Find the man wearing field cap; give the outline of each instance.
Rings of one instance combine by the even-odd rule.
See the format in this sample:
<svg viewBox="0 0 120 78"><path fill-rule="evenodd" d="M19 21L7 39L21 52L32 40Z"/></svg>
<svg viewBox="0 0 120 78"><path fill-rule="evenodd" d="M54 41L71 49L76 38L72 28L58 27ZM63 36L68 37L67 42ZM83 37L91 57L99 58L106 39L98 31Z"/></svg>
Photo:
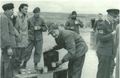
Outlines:
<svg viewBox="0 0 120 78"><path fill-rule="evenodd" d="M76 11L72 11L72 13L70 15L68 20L65 24L65 29L75 31L73 32L79 33L79 27L83 27L83 25L82 20L81 22L78 18L77 20L77 12Z"/></svg>
<svg viewBox="0 0 120 78"><path fill-rule="evenodd" d="M85 58L85 55L88 49L87 45L86 44L86 43L81 36L73 31L67 30L62 30L58 29L58 25L53 23L50 23L48 27L48 30L49 34L50 34L54 37L57 44L56 46L51 49L51 51L54 50L58 50L62 48L65 48L68 52L63 58L63 59L57 62L57 66L58 66L64 63L65 62L69 61L68 68L68 78L81 78L81 75L84 62Z"/></svg>
<svg viewBox="0 0 120 78"><path fill-rule="evenodd" d="M112 77L115 64L114 59L116 55L115 47L114 46L115 44L114 37L116 33L116 31L115 31L117 23L114 21L117 17L119 13L119 10L117 9L108 9L107 11L108 15L107 13L107 19L104 21L103 21L101 26L97 29L98 31L97 38L98 40L97 47L98 45L97 50L97 54L99 63L98 66L97 78L114 78Z"/></svg>
<svg viewBox="0 0 120 78"><path fill-rule="evenodd" d="M40 61L41 56L42 52L43 40L43 36L42 32L46 31L47 29L47 28L44 21L40 16L40 9L41 8L37 7L36 8L35 7L33 11L34 15L28 19L28 27L29 33L28 31L29 39L29 44L26 50L26 54L27 54L25 57L25 65L30 58L32 53L33 47L35 47L34 58L34 66L36 70L38 64Z"/></svg>
<svg viewBox="0 0 120 78"><path fill-rule="evenodd" d="M13 78L13 67L14 63L11 62L13 62L13 58L15 51L16 44L15 39L16 35L17 36L19 35L14 31L16 30L13 26L12 19L11 21L11 17L13 14L14 4L12 3L6 3L8 4L4 4L2 7L4 11L4 12L5 13L1 14L0 19L1 33L0 31L1 37L1 46L2 52L1 61L0 65L1 63L1 78Z"/></svg>

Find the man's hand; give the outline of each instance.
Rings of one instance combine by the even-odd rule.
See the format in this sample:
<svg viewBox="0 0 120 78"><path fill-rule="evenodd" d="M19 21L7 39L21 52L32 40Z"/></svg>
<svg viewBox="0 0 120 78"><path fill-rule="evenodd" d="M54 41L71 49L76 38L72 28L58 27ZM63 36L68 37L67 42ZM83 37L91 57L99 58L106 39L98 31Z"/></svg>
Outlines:
<svg viewBox="0 0 120 78"><path fill-rule="evenodd" d="M22 38L21 35L18 35L17 37L17 41L20 42Z"/></svg>
<svg viewBox="0 0 120 78"><path fill-rule="evenodd" d="M34 30L40 30L42 28L40 26L36 26L35 25Z"/></svg>
<svg viewBox="0 0 120 78"><path fill-rule="evenodd" d="M112 35L115 35L116 33L115 29L112 33Z"/></svg>
<svg viewBox="0 0 120 78"><path fill-rule="evenodd" d="M12 56L13 54L13 50L10 48L8 48L7 51L8 55Z"/></svg>
<svg viewBox="0 0 120 78"><path fill-rule="evenodd" d="M64 63L62 62L61 60L57 62L56 65L58 67L62 64Z"/></svg>

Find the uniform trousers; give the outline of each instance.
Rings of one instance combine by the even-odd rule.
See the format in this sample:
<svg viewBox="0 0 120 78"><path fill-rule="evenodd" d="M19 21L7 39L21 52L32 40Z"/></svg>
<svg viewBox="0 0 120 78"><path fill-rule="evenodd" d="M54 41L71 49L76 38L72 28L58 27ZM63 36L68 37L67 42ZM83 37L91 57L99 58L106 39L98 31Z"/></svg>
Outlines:
<svg viewBox="0 0 120 78"><path fill-rule="evenodd" d="M14 58L15 49L13 49L13 56L12 54L11 59L7 52L7 49L6 48L2 48L1 62L1 78L13 78L14 72L13 74L14 68L14 60L13 62Z"/></svg>
<svg viewBox="0 0 120 78"><path fill-rule="evenodd" d="M30 39L29 44L25 51L26 53L25 57L24 55L26 63L30 58L32 53L33 48L35 47L34 56L34 63L39 63L40 61L42 50L43 44L43 40L31 40Z"/></svg>
<svg viewBox="0 0 120 78"><path fill-rule="evenodd" d="M111 71L112 69L111 70L112 66L111 68L112 64L113 59L112 56L107 56L99 54L97 54L99 63L98 65L97 78L110 78L111 76Z"/></svg>
<svg viewBox="0 0 120 78"><path fill-rule="evenodd" d="M68 78L81 78L81 75L84 62L85 58L85 55L80 56L79 58L72 60L69 61L68 68Z"/></svg>

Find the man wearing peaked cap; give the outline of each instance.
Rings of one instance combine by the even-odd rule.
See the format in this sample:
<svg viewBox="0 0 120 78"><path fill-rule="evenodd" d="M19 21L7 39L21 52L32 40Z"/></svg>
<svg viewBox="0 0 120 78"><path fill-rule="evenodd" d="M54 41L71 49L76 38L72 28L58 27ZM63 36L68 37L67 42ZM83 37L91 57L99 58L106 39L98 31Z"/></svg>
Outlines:
<svg viewBox="0 0 120 78"><path fill-rule="evenodd" d="M98 67L97 78L113 78L113 72L115 65L114 59L116 55L115 46L115 42L114 38L116 33L116 29L115 31L117 24L115 21L117 18L119 14L119 10L117 9L108 9L107 11L108 15L107 13L107 17L101 24L101 25L97 30L98 32L97 37L97 41L99 41L99 44L97 44L98 48L97 46L97 51L98 63L99 61Z"/></svg>
<svg viewBox="0 0 120 78"><path fill-rule="evenodd" d="M51 50L48 51L52 51L51 52L55 50L58 50L63 48L67 50L69 52L62 58L63 59L57 62L57 66L58 66L64 63L64 62L68 62L69 60L68 69L68 78L81 78L82 70L84 63L86 53L88 49L88 45L87 47L86 43L80 35L73 31L67 30L65 30L59 29L57 24L51 23L50 25L49 23L48 30L49 34L50 34L54 37L57 44L58 45L54 46Z"/></svg>
<svg viewBox="0 0 120 78"><path fill-rule="evenodd" d="M112 30L116 32L116 27L118 24L117 18L118 18L119 13L119 9L108 9L107 11L108 15L108 19L110 19L109 17L111 16L112 18L111 19L113 19L112 24L113 22L112 28L114 29ZM116 56L115 57L116 53L116 47L114 47L116 45L115 42L115 36L112 37L114 38L113 41L113 57L111 67L111 72L110 70L111 74L110 72L112 78L113 74L113 72L115 67L115 63L114 59Z"/></svg>
<svg viewBox="0 0 120 78"><path fill-rule="evenodd" d="M107 11L109 15L113 16L115 19L117 17L119 13L119 9L108 9Z"/></svg>

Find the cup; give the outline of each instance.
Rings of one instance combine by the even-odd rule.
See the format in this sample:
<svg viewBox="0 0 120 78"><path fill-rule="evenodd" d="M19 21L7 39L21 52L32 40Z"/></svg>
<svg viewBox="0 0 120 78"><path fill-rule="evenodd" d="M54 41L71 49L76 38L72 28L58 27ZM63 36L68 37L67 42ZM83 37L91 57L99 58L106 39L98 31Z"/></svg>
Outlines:
<svg viewBox="0 0 120 78"><path fill-rule="evenodd" d="M75 24L78 24L80 22L76 21L75 20Z"/></svg>
<svg viewBox="0 0 120 78"><path fill-rule="evenodd" d="M52 62L52 67L56 67L56 63L54 62Z"/></svg>
<svg viewBox="0 0 120 78"><path fill-rule="evenodd" d="M34 26L34 30L38 30L42 27L39 26Z"/></svg>

